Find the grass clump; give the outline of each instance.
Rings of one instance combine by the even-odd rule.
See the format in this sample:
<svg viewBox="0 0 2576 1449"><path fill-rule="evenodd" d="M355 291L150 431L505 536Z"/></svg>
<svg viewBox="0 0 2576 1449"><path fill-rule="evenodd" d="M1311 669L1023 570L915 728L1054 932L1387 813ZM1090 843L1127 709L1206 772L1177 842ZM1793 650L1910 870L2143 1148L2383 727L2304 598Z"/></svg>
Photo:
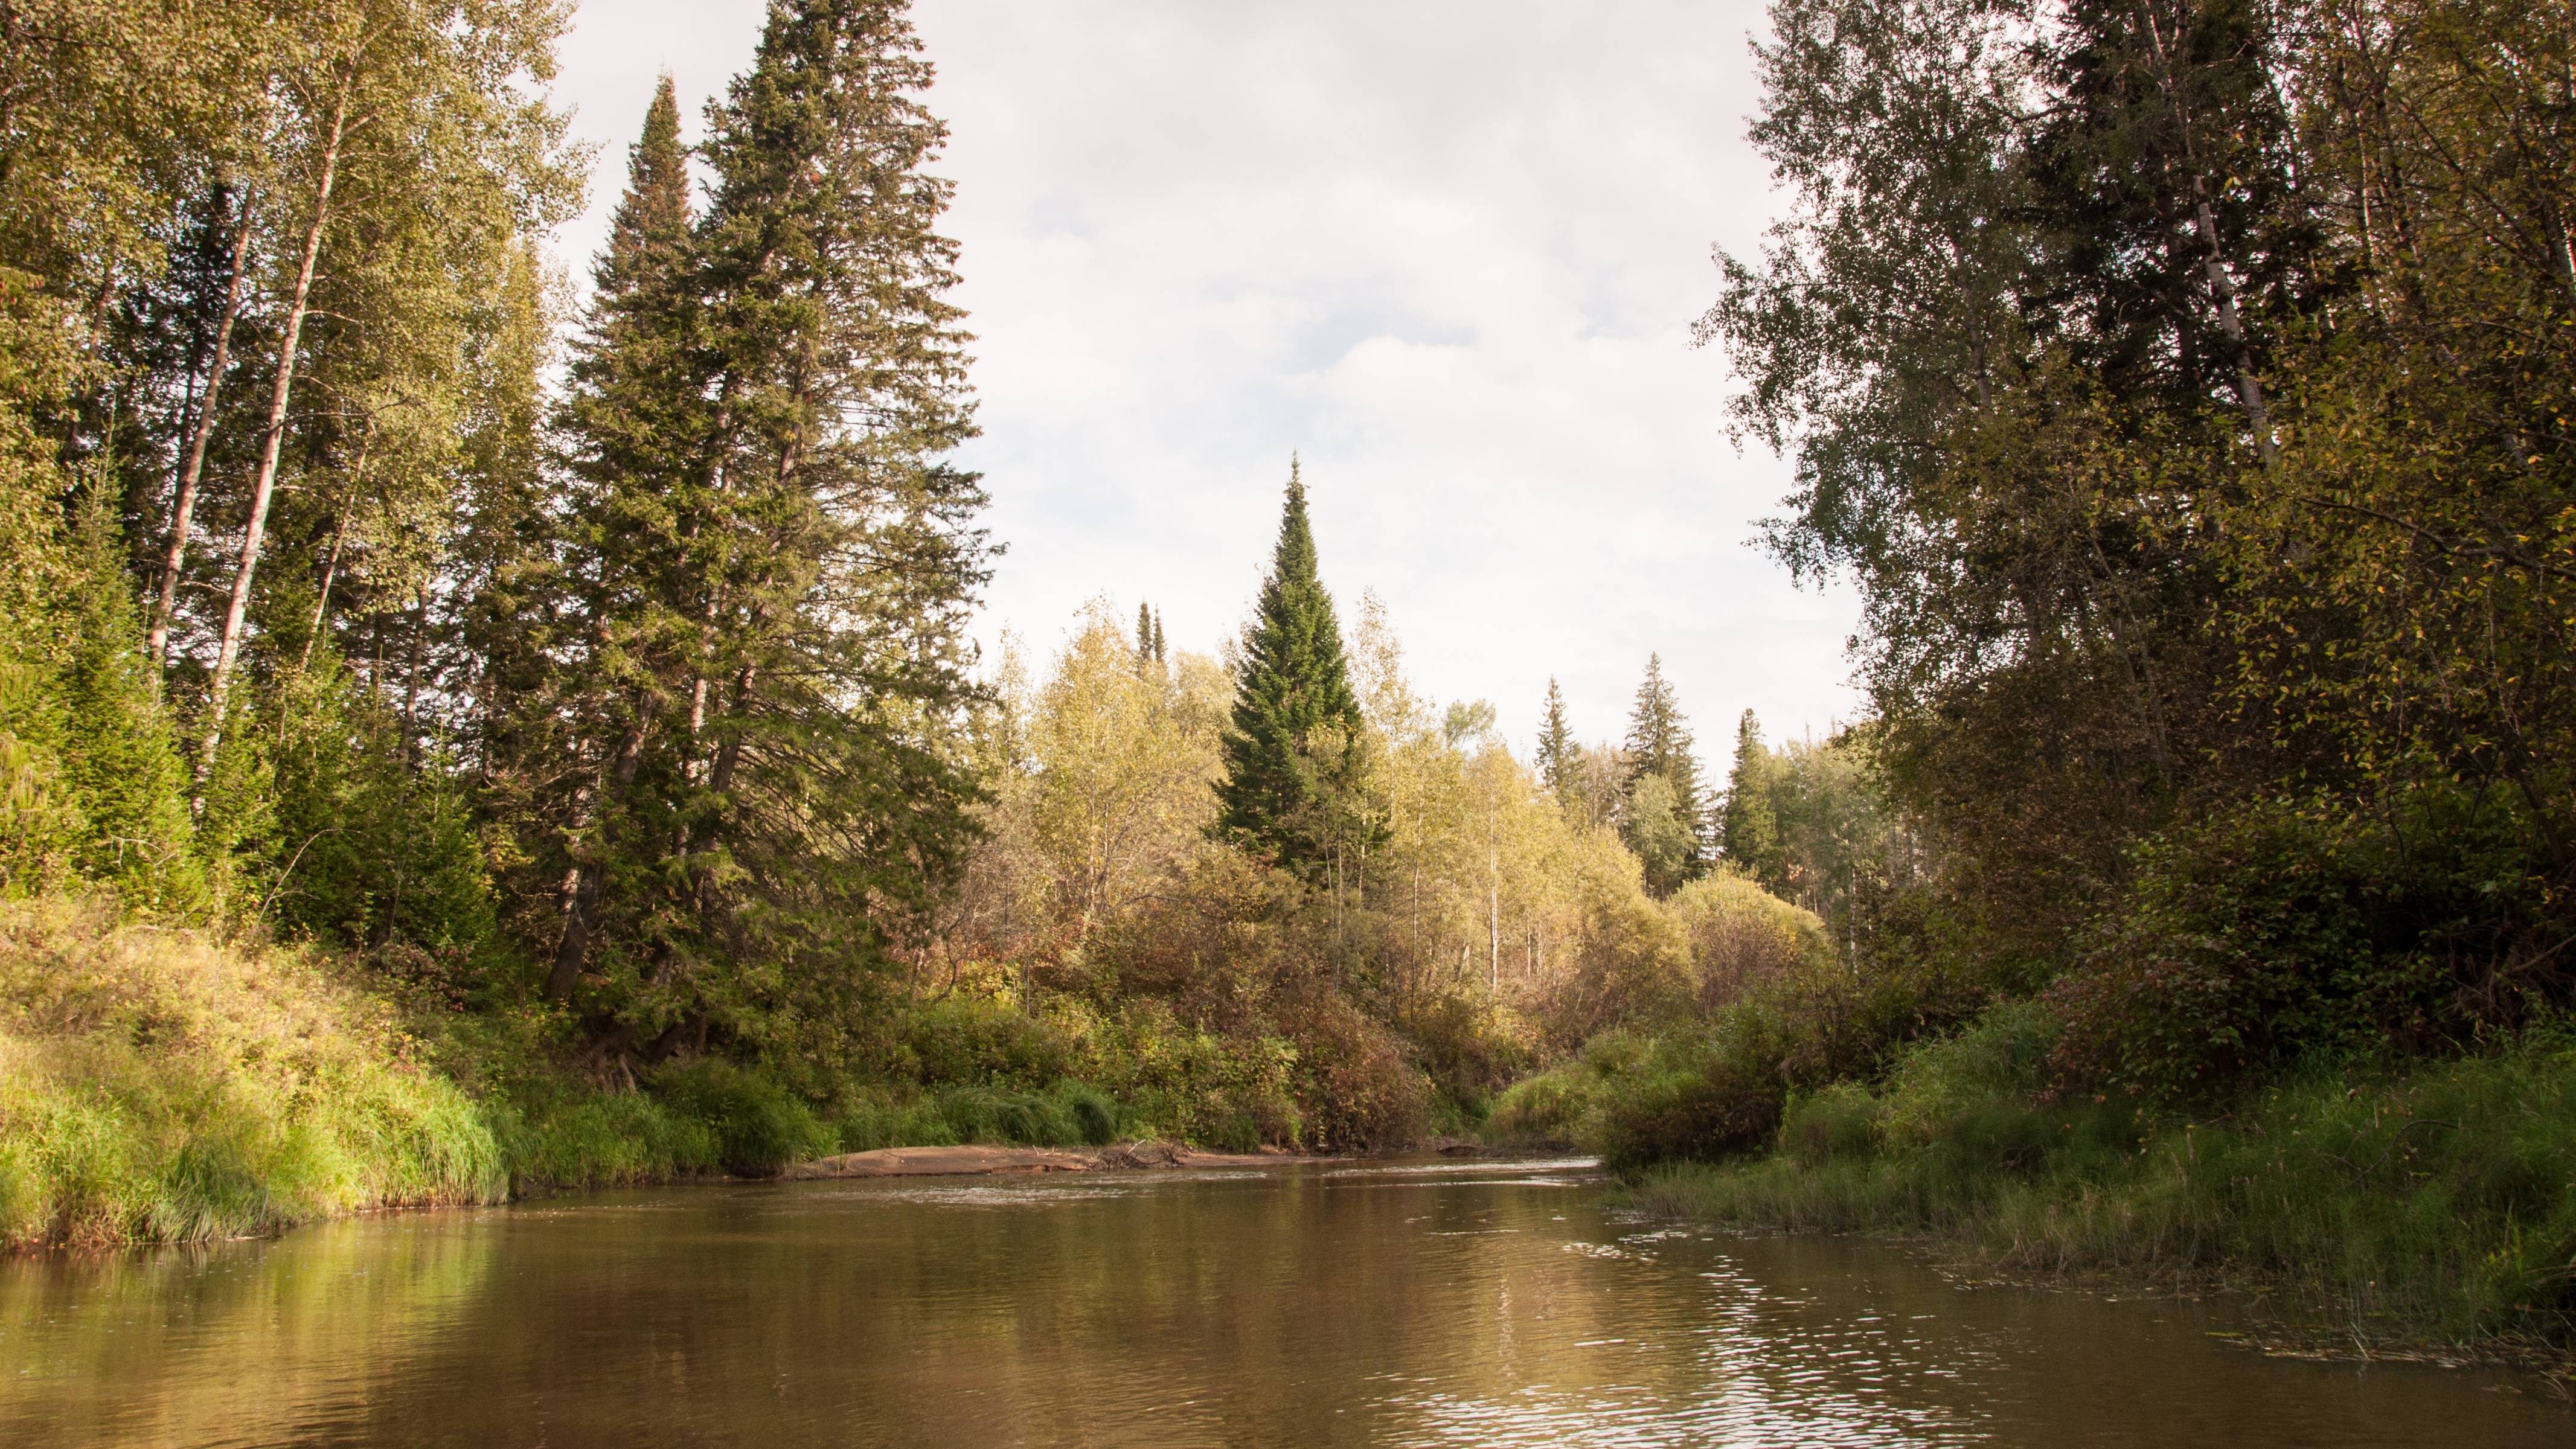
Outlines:
<svg viewBox="0 0 2576 1449"><path fill-rule="evenodd" d="M496 1201L507 1193L502 1147L472 1100L428 1065L391 1013L299 952L236 952L195 934L121 926L103 909L56 899L0 904L0 1240L12 1246L192 1241L265 1232L328 1215L391 1205Z"/></svg>
<svg viewBox="0 0 2576 1449"><path fill-rule="evenodd" d="M533 1112L513 1102L495 1105L515 1184L520 1191L637 1185L720 1171L722 1158L718 1135L708 1123L678 1112L648 1093L577 1090L566 1086Z"/></svg>

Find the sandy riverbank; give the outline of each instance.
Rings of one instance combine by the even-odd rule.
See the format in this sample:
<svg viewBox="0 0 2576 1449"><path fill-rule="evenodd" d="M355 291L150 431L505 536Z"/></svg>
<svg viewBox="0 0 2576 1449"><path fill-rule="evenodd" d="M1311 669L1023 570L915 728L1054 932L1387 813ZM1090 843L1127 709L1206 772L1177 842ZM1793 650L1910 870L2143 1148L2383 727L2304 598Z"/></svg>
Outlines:
<svg viewBox="0 0 2576 1449"><path fill-rule="evenodd" d="M1234 1154L1199 1151L1168 1142L1140 1141L1095 1150L977 1145L887 1148L839 1155L794 1165L781 1175L788 1179L833 1179L902 1176L953 1176L1173 1168L1257 1168L1337 1159L1279 1153Z"/></svg>

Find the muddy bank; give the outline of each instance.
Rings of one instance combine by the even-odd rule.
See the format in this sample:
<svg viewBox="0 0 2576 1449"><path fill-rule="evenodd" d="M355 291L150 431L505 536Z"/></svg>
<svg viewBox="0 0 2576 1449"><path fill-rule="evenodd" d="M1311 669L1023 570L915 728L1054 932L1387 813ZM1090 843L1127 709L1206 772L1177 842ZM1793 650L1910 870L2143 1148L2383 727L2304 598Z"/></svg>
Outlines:
<svg viewBox="0 0 2576 1449"><path fill-rule="evenodd" d="M951 1176L1173 1168L1253 1168L1336 1159L1278 1153L1233 1154L1201 1151L1168 1142L1142 1141L1095 1149L1030 1148L982 1145L887 1148L823 1158L789 1167L781 1176L790 1180L928 1176Z"/></svg>

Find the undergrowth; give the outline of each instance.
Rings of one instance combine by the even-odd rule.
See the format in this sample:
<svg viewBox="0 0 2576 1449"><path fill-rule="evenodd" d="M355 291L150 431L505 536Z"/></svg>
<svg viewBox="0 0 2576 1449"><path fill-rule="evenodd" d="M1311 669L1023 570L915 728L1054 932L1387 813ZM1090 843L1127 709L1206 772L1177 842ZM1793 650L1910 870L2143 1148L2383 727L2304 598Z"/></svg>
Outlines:
<svg viewBox="0 0 2576 1449"><path fill-rule="evenodd" d="M2208 1113L2159 1112L2132 1100L2048 1100L2033 1088L2051 1047L2046 1021L2027 1005L1997 1009L1968 1030L1906 1053L1876 1089L1846 1082L1789 1100L1771 1152L1746 1160L1658 1165L1634 1179L1644 1207L1747 1228L1935 1234L1994 1267L2289 1287L2321 1295L2360 1340L2429 1340L2477 1350L2576 1345L2576 1035L2541 1027L2488 1054L2440 1061L2312 1071Z"/></svg>
<svg viewBox="0 0 2576 1449"><path fill-rule="evenodd" d="M1287 1083L1295 1055L1276 1043L1221 1040L1158 1021L1029 1016L1003 1004L944 1002L902 1015L880 1080L801 1080L719 1057L676 1060L603 1086L562 1043L561 1024L534 1010L455 1013L400 997L349 960L306 949L245 945L124 920L104 903L44 898L0 903L0 1246L189 1242L273 1232L322 1217L393 1206L498 1202L522 1193L646 1184L702 1175L764 1176L818 1156L884 1147L981 1143L1078 1148L1155 1135L1238 1149L1297 1138L1299 1117Z"/></svg>

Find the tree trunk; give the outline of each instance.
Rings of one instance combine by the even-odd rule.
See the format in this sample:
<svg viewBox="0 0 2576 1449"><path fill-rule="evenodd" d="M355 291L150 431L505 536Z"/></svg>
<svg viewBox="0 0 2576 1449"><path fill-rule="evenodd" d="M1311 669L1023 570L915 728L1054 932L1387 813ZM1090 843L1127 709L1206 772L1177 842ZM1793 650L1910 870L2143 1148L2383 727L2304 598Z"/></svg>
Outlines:
<svg viewBox="0 0 2576 1449"><path fill-rule="evenodd" d="M299 674L308 668L313 649L327 621L327 609L343 547L347 521L362 484L364 471L370 453L374 428L371 424L356 460L349 487L335 521L332 536L325 555L325 566L319 587L312 622L298 662Z"/></svg>
<svg viewBox="0 0 2576 1449"><path fill-rule="evenodd" d="M548 1001L559 1004L569 1000L584 966L592 922L605 874L605 860L597 858L575 864L565 881L565 928L544 992ZM631 784L639 766L644 733L641 723L631 724L622 738L610 774L619 786ZM601 851L612 841L609 825L602 825Z"/></svg>
<svg viewBox="0 0 2576 1449"><path fill-rule="evenodd" d="M426 583L416 586L412 625L407 648L405 697L402 716L404 728L402 754L406 763L417 764L417 706L419 697L422 642L426 619Z"/></svg>
<svg viewBox="0 0 2576 1449"><path fill-rule="evenodd" d="M221 736L231 674L238 658L250 595L279 464L300 339L319 253L328 220L331 192L346 131L349 79L345 75L322 158L312 216L303 246L296 283L281 341L260 465L256 475L244 542L230 597L224 630L210 687L206 732L198 766L198 790L192 804L195 813L202 813L205 782L210 779Z"/></svg>
<svg viewBox="0 0 2576 1449"><path fill-rule="evenodd" d="M221 382L227 365L230 337L239 312L256 191L245 188L233 245L228 283L204 391L196 411L174 495L169 535L154 611L147 634L147 648L156 690L166 665L167 645L201 475Z"/></svg>
<svg viewBox="0 0 2576 1449"><path fill-rule="evenodd" d="M2202 167L2194 139L2195 119L2182 97L2175 72L2176 61L2152 9L2142 4L2139 11L2160 69L2159 83L2173 111L2192 188L2194 229L2203 249L2203 268L2213 292L2222 332L2232 348L2236 390L2265 467L2278 462L2262 386L2252 367L2252 355L2242 320L2237 288L2225 265L2224 250L2211 201L2209 180Z"/></svg>
<svg viewBox="0 0 2576 1449"><path fill-rule="evenodd" d="M2278 462L2262 386L2251 365L2251 352L2242 323L2236 287L2225 266L2213 209L2207 197L2207 182L2194 165L2195 223L2204 246L2204 268L2216 296L2222 329L2233 348L2237 390L2261 458L2267 467Z"/></svg>

